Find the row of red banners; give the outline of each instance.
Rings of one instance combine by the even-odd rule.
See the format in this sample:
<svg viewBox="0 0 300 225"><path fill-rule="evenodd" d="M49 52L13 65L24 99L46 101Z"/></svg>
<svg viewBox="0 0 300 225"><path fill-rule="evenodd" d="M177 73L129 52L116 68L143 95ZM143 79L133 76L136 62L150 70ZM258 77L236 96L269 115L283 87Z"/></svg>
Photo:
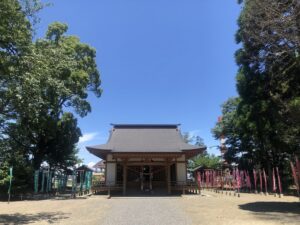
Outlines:
<svg viewBox="0 0 300 225"><path fill-rule="evenodd" d="M256 193L258 191L268 193L268 177L264 169L260 170L252 169L252 180L250 176L250 171L244 170L240 170L236 168L224 174L220 171L212 170L206 170L202 172L197 172L197 182L199 187L204 188L214 188L231 189L236 190L239 192L241 188L243 189L247 189L251 192L253 188ZM272 170L272 192L282 194L282 186L280 174L278 167L274 167ZM295 162L295 166L292 162L290 163L295 185L297 189L298 195L300 194L300 162L296 156ZM257 186L259 182L259 187Z"/></svg>

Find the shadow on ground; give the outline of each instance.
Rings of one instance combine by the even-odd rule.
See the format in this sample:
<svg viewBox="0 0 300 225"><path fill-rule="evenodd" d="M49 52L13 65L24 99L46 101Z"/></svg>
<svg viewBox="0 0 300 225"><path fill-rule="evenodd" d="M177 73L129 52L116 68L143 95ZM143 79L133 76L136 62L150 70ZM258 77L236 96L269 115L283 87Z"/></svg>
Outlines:
<svg viewBox="0 0 300 225"><path fill-rule="evenodd" d="M300 214L300 203L298 202L252 202L254 203L249 203L241 205L239 205L240 209L255 212L268 212L287 213Z"/></svg>
<svg viewBox="0 0 300 225"><path fill-rule="evenodd" d="M69 218L70 217L66 216L67 214L60 212L50 212L52 213L44 212L40 212L42 213L32 214L23 214L19 213L9 214L0 214L0 224L8 225L9 224L27 224L37 222L44 222L53 223L58 222L61 220Z"/></svg>
<svg viewBox="0 0 300 225"><path fill-rule="evenodd" d="M280 221L284 223L299 223L296 221L300 221L300 203L298 202L251 202L253 203L242 204L244 205L239 205L239 208L243 210L251 211L253 214L261 219L268 220L275 220Z"/></svg>

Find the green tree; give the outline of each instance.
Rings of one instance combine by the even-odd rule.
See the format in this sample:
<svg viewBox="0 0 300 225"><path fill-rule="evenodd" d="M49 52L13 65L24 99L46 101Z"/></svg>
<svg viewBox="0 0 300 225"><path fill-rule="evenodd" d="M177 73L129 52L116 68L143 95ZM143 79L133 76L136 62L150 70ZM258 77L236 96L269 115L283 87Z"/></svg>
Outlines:
<svg viewBox="0 0 300 225"><path fill-rule="evenodd" d="M30 24L26 18L17 0L4 0L0 2L0 14L1 18L0 23L0 139L2 134L2 133L6 126L6 122L13 116L13 109L11 103L11 101L14 96L13 90L16 85L16 80L22 75L17 72L15 68L18 67L20 58L27 52L29 47L31 43L31 39Z"/></svg>
<svg viewBox="0 0 300 225"><path fill-rule="evenodd" d="M95 61L95 50L87 45L80 42L78 38L73 36L66 36L67 25L56 22L50 25L45 39L38 39L32 46L32 51L23 58L20 68L23 71L29 71L21 79L19 86L15 89L17 97L14 102L15 109L18 114L16 123L12 124L8 134L14 140L17 142L22 150L33 156L32 160L34 168L39 168L40 164L45 160L53 162L58 159L53 152L58 151L55 147L64 142L69 144L59 148L62 160L64 152L66 155L66 159L70 162L68 154L72 154L70 147L74 150L74 146L81 134L76 121L70 112L66 114L66 110L70 108L81 116L86 116L91 111L91 107L87 99L89 91L95 93L98 98L101 94L99 73ZM67 127L60 126L67 123ZM68 136L63 136L65 131Z"/></svg>
<svg viewBox="0 0 300 225"><path fill-rule="evenodd" d="M226 139L226 144L228 151L226 155L229 160L236 161L243 165L264 167L270 171L272 165L283 167L285 160L290 158L295 154L299 155L300 145L299 101L300 93L300 79L299 75L300 69L299 45L300 29L299 23L300 9L299 1L245 0L238 21L239 28L236 35L236 40L242 47L236 53L236 61L239 68L237 76L237 87L239 98L228 100L223 106L223 120L217 124L213 131L216 138L223 134Z"/></svg>
<svg viewBox="0 0 300 225"><path fill-rule="evenodd" d="M191 135L191 133L189 132L184 132L182 136L184 142L187 143L193 144L199 146L204 146L204 142L203 140L200 136L196 135Z"/></svg>
<svg viewBox="0 0 300 225"><path fill-rule="evenodd" d="M256 142L263 153L263 160L267 162L272 162L277 163L283 159L299 151L300 144L299 139L300 124L295 119L291 106L296 105L300 95L300 79L298 75L300 68L299 48L300 46L299 38L300 28L298 24L300 13L299 1L272 1L268 0L260 1L244 1L244 7L239 19L239 29L237 33L237 42L243 44L243 48L236 53L236 59L239 66L239 72L237 76L237 86L241 99L241 107L247 108L249 115L248 121L254 123L255 129Z"/></svg>
<svg viewBox="0 0 300 225"><path fill-rule="evenodd" d="M3 0L0 4L0 117L0 153L1 157L0 174L0 189L4 187L8 179L8 166L14 166L14 177L15 191L24 190L29 187L32 177L32 170L40 167L42 162L48 162L52 168L66 169L67 167L72 166L78 161L76 144L81 136L81 132L77 124L77 120L72 111L82 117L87 115L91 111L91 107L87 99L89 93L93 93L99 98L101 94L100 77L95 60L96 51L88 45L81 42L78 37L65 35L68 28L66 24L56 22L50 25L45 38L32 41L34 31L33 26L38 20L36 14L44 5L38 0Z"/></svg>
<svg viewBox="0 0 300 225"><path fill-rule="evenodd" d="M17 82L22 75L17 69L20 63L20 59L29 51L31 43L31 26L17 0L4 0L0 2L0 75L0 189L4 187L5 189L8 179L9 160L13 156L8 154L9 150L8 146L9 142L6 132L9 122L16 118L16 113L12 104L13 100L15 97L14 88L17 87Z"/></svg>
<svg viewBox="0 0 300 225"><path fill-rule="evenodd" d="M35 30L34 29L36 25L40 22L40 19L37 14L41 10L45 7L48 6L50 6L50 3L46 3L42 2L39 0L19 0L19 3L23 11L31 25L31 30L34 34Z"/></svg>
<svg viewBox="0 0 300 225"><path fill-rule="evenodd" d="M190 161L188 166L191 168L194 168L200 166L204 168L215 169L220 169L221 167L221 160L219 156L216 156L213 154L204 153L204 154L199 155L195 157Z"/></svg>
<svg viewBox="0 0 300 225"><path fill-rule="evenodd" d="M210 168L215 169L220 168L221 162L219 157L212 154L208 154L207 152L203 152L205 153L196 156L192 158L188 161L188 167L190 168L194 168L199 166L203 166L205 168ZM199 136L192 136L190 132L187 132L183 133L183 140L187 143L193 144L197 146L205 146L204 143L203 139Z"/></svg>
<svg viewBox="0 0 300 225"><path fill-rule="evenodd" d="M81 137L81 132L77 125L77 121L71 113L64 113L59 121L58 121L54 130L57 131L52 135L54 135L49 143L47 147L46 156L46 160L52 168L57 168L66 170L69 167L73 166L81 160L77 156L78 151L76 145L79 140L80 135Z"/></svg>
<svg viewBox="0 0 300 225"><path fill-rule="evenodd" d="M237 163L242 166L248 168L252 168L254 163L260 163L261 158L260 151L256 151L259 147L257 144L256 135L255 137L256 128L255 123L251 122L249 118L248 108L242 105L241 104L241 98L229 98L222 106L222 120L218 122L212 130L215 139L221 139L221 137L225 137L225 144L227 151L225 154L225 159L229 164L233 162Z"/></svg>

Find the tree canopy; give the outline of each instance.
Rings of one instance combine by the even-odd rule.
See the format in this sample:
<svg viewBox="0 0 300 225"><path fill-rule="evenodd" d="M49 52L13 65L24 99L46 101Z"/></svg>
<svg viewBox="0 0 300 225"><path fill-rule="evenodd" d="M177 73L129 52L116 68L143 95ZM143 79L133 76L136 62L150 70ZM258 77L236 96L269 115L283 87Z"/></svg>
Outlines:
<svg viewBox="0 0 300 225"><path fill-rule="evenodd" d="M213 155L215 154L210 154L206 152L203 152L205 153L196 156L189 160L188 165L189 168L194 168L200 166L201 166L204 168L210 168L215 169L219 168L221 164L220 157ZM204 141L200 136L196 135L193 135L189 132L185 132L184 134L183 132L183 140L187 143L193 144L197 146L206 146L204 145Z"/></svg>
<svg viewBox="0 0 300 225"><path fill-rule="evenodd" d="M225 137L228 150L226 157L229 162L238 162L242 165L263 167L268 169L272 166L283 166L285 160L290 159L295 155L299 155L300 147L300 125L299 121L300 115L300 78L299 74L300 70L299 44L300 30L299 20L300 16L300 6L299 1L293 0L286 1L258 0L246 0L242 2L243 7L238 22L239 28L236 34L236 42L242 46L235 54L237 64L239 69L236 78L239 97L227 100L222 106L222 121L218 122L213 130L215 138Z"/></svg>
<svg viewBox="0 0 300 225"><path fill-rule="evenodd" d="M206 153L197 156L191 159L191 160L188 165L191 168L195 168L199 166L200 166L205 169L220 169L221 167L221 160L219 156L215 156L214 154L210 154L205 152Z"/></svg>
<svg viewBox="0 0 300 225"><path fill-rule="evenodd" d="M86 116L91 110L91 106L87 99L90 92L94 93L97 98L101 96L101 82L95 59L96 55L95 49L80 41L78 37L66 34L68 25L58 22L50 24L44 38L39 38L33 42L34 23L38 21L35 13L44 6L37 0L5 0L0 2L0 84L0 154L2 158L0 177L1 185L7 181L7 167L13 165L17 174L15 179L21 181L27 172L27 176L32 176L32 169L38 169L43 162L47 162L51 168L65 169L76 164L78 160L76 143L81 135L74 113L82 117Z"/></svg>

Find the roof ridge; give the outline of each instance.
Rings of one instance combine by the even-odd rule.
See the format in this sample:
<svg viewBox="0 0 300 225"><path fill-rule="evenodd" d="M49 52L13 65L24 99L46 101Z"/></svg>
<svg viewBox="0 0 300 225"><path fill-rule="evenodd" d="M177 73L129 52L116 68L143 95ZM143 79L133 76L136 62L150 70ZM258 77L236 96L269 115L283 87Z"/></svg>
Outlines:
<svg viewBox="0 0 300 225"><path fill-rule="evenodd" d="M176 124L116 124L112 123L110 124L114 127L112 128L163 128L161 127L166 128L178 128L178 126L182 125L178 123Z"/></svg>

